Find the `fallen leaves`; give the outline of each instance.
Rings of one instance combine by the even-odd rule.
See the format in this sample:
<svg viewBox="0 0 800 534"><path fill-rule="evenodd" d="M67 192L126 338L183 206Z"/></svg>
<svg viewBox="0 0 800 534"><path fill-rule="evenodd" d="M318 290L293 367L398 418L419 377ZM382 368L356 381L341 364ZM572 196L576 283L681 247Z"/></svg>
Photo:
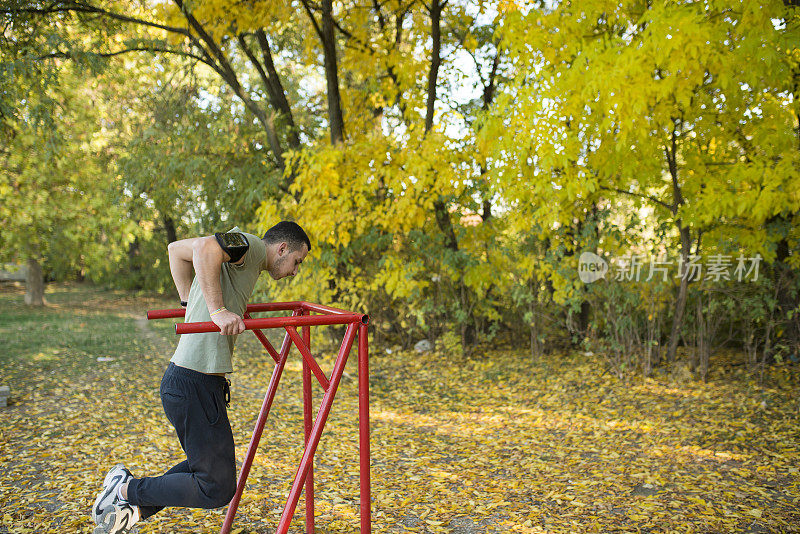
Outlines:
<svg viewBox="0 0 800 534"><path fill-rule="evenodd" d="M554 355L531 366L523 353L493 350L477 359L455 360L403 351L371 359L371 423L373 532L465 533L494 532L730 532L757 529L796 533L799 491L797 390L771 390L741 381L680 385L637 379L625 382L601 374L600 362L569 354ZM118 460L126 463L139 475L157 475L181 459L181 450L159 406L158 383L174 343L168 328L155 327L164 334L137 335L112 351L94 338L95 352L75 347L82 365L66 365L62 374L52 365L70 359L73 349L37 347L46 360L9 359L2 367L0 383L12 382L13 405L0 413L0 532L89 532L88 512L106 470ZM302 453L302 396L299 357L294 351L275 400L234 526L235 534L273 533ZM356 379L344 378L318 450L315 466L317 533L357 533L359 522L358 417ZM235 358L230 416L241 462L274 365L254 341L242 335ZM140 533L219 532L224 510L169 509L141 524ZM106 316L82 309L86 333ZM305 513L301 498L291 532L300 533ZM136 335L136 318L122 314L119 323ZM333 354L325 351L319 357L322 368L329 373ZM348 375L357 377L355 351L348 364ZM115 361L96 363L97 356L112 356ZM762 396L768 397L769 410L760 408ZM316 387L316 408L322 392Z"/></svg>

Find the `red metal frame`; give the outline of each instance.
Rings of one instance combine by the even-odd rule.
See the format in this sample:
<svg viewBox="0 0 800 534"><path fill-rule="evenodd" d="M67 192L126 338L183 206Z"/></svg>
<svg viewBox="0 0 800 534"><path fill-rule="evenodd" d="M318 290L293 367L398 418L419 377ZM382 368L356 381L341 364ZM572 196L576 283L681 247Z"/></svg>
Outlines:
<svg viewBox="0 0 800 534"><path fill-rule="evenodd" d="M276 363L242 466L235 495L229 505L220 534L229 534L258 446L292 343L296 346L301 355L303 364L304 430L305 448L275 534L287 534L304 485L306 498L306 534L314 534L314 491L313 460L352 346L357 334L358 338L358 364L360 487L360 534L371 534L371 510L369 412L368 316L318 304L298 301L294 302L249 304L243 318L246 329L252 330ZM311 325L348 325L330 376L326 377L311 353ZM176 334L218 332L219 328L212 322L176 323ZM279 351L275 350L261 330L266 328L284 328L286 332ZM146 318L152 319L185 317L185 309L149 310ZM315 419L313 418L312 393L312 375L325 391ZM291 311L292 315L287 317L253 318L249 314L267 311ZM298 333L297 326L302 327L302 333Z"/></svg>

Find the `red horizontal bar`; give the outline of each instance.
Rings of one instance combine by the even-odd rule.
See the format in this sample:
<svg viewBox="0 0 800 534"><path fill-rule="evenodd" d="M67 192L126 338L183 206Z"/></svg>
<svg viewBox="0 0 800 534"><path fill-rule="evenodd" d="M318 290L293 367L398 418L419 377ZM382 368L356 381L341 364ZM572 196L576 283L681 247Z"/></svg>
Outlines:
<svg viewBox="0 0 800 534"><path fill-rule="evenodd" d="M157 319L170 318L185 317L186 310L182 308L179 309L171 309L153 310L147 311L147 319Z"/></svg>
<svg viewBox="0 0 800 534"><path fill-rule="evenodd" d="M323 305L303 301L305 302L301 302L303 308L309 311L326 314L349 314L354 312L348 311Z"/></svg>
<svg viewBox="0 0 800 534"><path fill-rule="evenodd" d="M247 311L251 313L256 312L279 311L292 311L303 308L304 302L298 301L291 302L283 302L263 303L247 304Z"/></svg>
<svg viewBox="0 0 800 534"><path fill-rule="evenodd" d="M303 301L294 301L290 302L271 303L255 304L250 304L246 307L248 312L272 311L302 309L307 311L325 314L352 314L353 312L320 304Z"/></svg>
<svg viewBox="0 0 800 534"><path fill-rule="evenodd" d="M302 301L294 301L292 302L262 303L248 304L246 308L247 312L251 313L273 311L293 311L299 309L303 309L307 311L325 314L346 315L355 313L352 312L319 304ZM172 309L152 310L147 312L147 319L155 319L184 317L186 311L183 307L178 309Z"/></svg>
<svg viewBox="0 0 800 534"><path fill-rule="evenodd" d="M361 314L343 314L341 315L316 315L288 317L275 317L251 319L244 319L244 323L247 330L273 328L282 328L286 326L304 326L346 324L353 323L363 323L366 316ZM212 322L197 322L195 323L180 323L176 324L176 333L181 334L214 332L219 332L219 327Z"/></svg>
<svg viewBox="0 0 800 534"><path fill-rule="evenodd" d="M286 302L284 303L272 303L248 304L245 310L249 313L272 311L293 311L302 308L302 302ZM178 309L168 309L147 311L147 319L154 319L171 318L184 317L186 310L182 308Z"/></svg>

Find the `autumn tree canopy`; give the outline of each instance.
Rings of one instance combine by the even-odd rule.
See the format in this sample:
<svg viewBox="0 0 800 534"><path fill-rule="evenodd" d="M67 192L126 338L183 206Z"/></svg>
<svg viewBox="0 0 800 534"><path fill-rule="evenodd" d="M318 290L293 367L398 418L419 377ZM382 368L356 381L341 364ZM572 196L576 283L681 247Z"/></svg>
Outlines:
<svg viewBox="0 0 800 534"><path fill-rule="evenodd" d="M407 346L426 336L443 350L471 351L480 341L524 339L534 354L557 345L605 349L614 369L642 368L677 359L678 347L693 347L692 366L700 369L724 342L745 349L752 362L791 355L798 347L798 211L800 207L800 36L798 8L790 2L507 2L438 0L231 2L224 0L112 2L89 0L3 3L2 158L3 261L37 259L51 278L77 273L116 284L170 289L162 247L176 237L240 226L262 231L279 218L296 218L319 244L312 252L314 265L279 293L265 285L270 298L300 298L371 310L380 336ZM659 257L672 270L649 280L618 276L628 257L651 266ZM610 267L605 279L587 284L578 277L582 252L596 252ZM78 234L110 250L107 269L91 269ZM735 277L738 257L763 259L759 279ZM21 244L71 243L57 261ZM69 132L52 154L29 150L61 131ZM93 198L108 199L104 215L121 222L108 228L92 207ZM727 267L727 276L707 277L710 258ZM705 264L700 276L688 276L687 265ZM69 212L93 215L68 222Z"/></svg>

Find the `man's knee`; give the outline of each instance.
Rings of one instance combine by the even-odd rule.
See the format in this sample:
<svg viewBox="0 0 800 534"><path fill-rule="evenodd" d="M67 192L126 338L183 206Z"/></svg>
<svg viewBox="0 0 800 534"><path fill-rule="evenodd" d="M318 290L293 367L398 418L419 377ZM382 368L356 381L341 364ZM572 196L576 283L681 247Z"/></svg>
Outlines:
<svg viewBox="0 0 800 534"><path fill-rule="evenodd" d="M204 508L219 508L228 505L234 496L236 491L236 485L235 468L225 473L215 477L205 484L201 483L203 492L207 497L207 502Z"/></svg>
<svg viewBox="0 0 800 534"><path fill-rule="evenodd" d="M217 508L227 506L233 498L235 494L236 490L236 481L234 476L228 482L227 487L225 487L220 491L219 498L214 507Z"/></svg>

